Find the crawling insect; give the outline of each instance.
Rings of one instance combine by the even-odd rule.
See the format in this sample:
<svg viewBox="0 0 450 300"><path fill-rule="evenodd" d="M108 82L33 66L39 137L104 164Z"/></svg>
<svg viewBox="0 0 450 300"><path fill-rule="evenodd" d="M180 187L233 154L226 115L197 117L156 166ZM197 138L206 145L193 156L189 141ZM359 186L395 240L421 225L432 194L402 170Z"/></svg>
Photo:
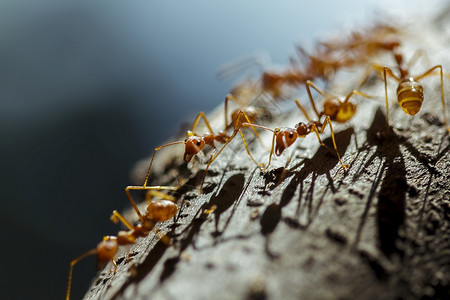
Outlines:
<svg viewBox="0 0 450 300"><path fill-rule="evenodd" d="M343 97L332 95L324 91L319 88L313 83L311 81L307 80L305 84L309 100L314 111L317 116L318 120L323 116L329 117L331 121L340 123L344 123L350 120L356 112L357 107L356 103L350 102L350 100L354 95L358 95L370 99L374 97L353 89L347 96ZM315 102L311 92L311 87L315 90L324 98L323 105L323 109L319 112L315 104ZM306 117L306 112L297 99L296 103L298 107L304 114Z"/></svg>
<svg viewBox="0 0 450 300"><path fill-rule="evenodd" d="M214 149L210 156L202 179L200 185L200 190L202 190L203 183L210 165L219 155L223 150L233 139L239 132L244 142L244 145L248 153L255 163L258 164L251 155L241 129L243 122L253 123L259 115L258 110L251 106L234 110L231 115L231 122L228 124L228 102L237 99L229 93L225 99L224 129L216 133L213 130L204 112L200 112L195 119L191 130L187 131L185 141L172 142L155 148L153 153L143 186L128 186L126 190L129 200L133 201L129 190L174 190L176 187L164 186L160 186L148 187L147 185L156 152L166 147L179 144L184 144L185 148L183 158L185 162L190 162L192 158L196 155L207 145ZM195 130L202 118L208 130L209 131L202 135L195 134ZM218 151L214 142L222 143L223 145ZM233 133L228 136L227 131L233 127ZM253 127L253 132L260 138L257 132Z"/></svg>
<svg viewBox="0 0 450 300"><path fill-rule="evenodd" d="M116 223L120 221L129 229L126 231L119 231L116 236L104 236L102 240L97 247L86 252L71 261L69 271L66 296L66 300L70 299L71 284L73 269L74 265L86 257L92 255L97 255L98 265L102 266L111 261L115 267L110 272L116 272L117 266L115 259L119 246L134 244L137 238L147 236L152 231L160 238L162 242L169 246L171 239L155 227L155 223L167 221L172 218L178 210L178 206L173 201L172 197L157 192L154 195L165 197L166 198L154 201L149 201L145 214L138 213L142 222L134 226L128 221L117 211L114 211L110 219Z"/></svg>
<svg viewBox="0 0 450 300"><path fill-rule="evenodd" d="M308 123L300 122L296 124L294 128L286 127L278 127L273 130L267 127L259 125L247 123L243 123L243 126L252 126L273 132L272 144L267 165L260 165L260 170L265 170L270 166L273 153L279 156L299 138L303 138L314 132L321 146L323 146L332 153L334 151L324 144L319 135L323 133L327 125L330 127L331 135L335 154L336 154L343 169L350 167L342 162L342 161L336 145L332 122L331 123L332 118L327 115L322 123L320 120L320 116L318 120L311 120L305 109L301 106L300 102L296 99L295 102L308 121Z"/></svg>
<svg viewBox="0 0 450 300"><path fill-rule="evenodd" d="M383 66L375 63L371 66L377 71L378 77L382 74L382 80L384 80L385 89L386 113L387 126L389 127L389 108L387 86L387 77L388 75L394 79L398 83L397 92L397 100L399 105L406 114L413 116L419 112L424 98L424 92L422 84L419 81L429 76L438 75L440 76L440 82L441 102L443 110L443 118L446 129L450 132L446 116L443 80L443 75L448 76L443 70L442 65L436 65L423 72L422 74L415 76L410 75L409 67L422 55L424 55L423 51L417 51L408 64L405 64L403 60L403 56L399 51L394 51L394 56L399 72L399 76L395 75L393 70L386 66ZM434 73L436 69L440 72L438 74Z"/></svg>
<svg viewBox="0 0 450 300"><path fill-rule="evenodd" d="M309 54L300 46L296 47L299 60L291 58L291 68L282 72L264 72L262 76L262 89L271 95L276 99L284 98L283 87L288 86L294 87L304 83L309 80L322 79L327 81L340 70L344 68L348 68L367 63L376 54L383 51L392 52L400 46L400 41L395 35L398 30L394 27L384 24L377 24L379 25L362 32L353 32L349 37L336 39L320 43L313 51L314 54Z"/></svg>

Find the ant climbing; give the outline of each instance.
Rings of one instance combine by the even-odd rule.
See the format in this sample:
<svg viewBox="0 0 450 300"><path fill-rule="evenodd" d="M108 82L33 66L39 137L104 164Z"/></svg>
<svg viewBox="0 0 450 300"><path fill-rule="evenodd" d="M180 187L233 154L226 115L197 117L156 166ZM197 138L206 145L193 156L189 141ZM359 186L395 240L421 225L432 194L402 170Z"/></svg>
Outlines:
<svg viewBox="0 0 450 300"><path fill-rule="evenodd" d="M340 123L344 123L348 121L352 118L356 111L356 104L350 102L350 98L355 94L372 100L373 97L357 90L352 90L348 95L344 97L340 97L329 94L319 88L313 83L311 81L307 80L305 84L309 100L313 109L319 120L323 116L329 117L330 120ZM317 91L325 99L323 103L323 110L319 112L316 106L311 92L311 88ZM297 105L304 113L305 111L297 100L296 103Z"/></svg>
<svg viewBox="0 0 450 300"><path fill-rule="evenodd" d="M118 247L124 245L130 245L135 243L137 238L144 237L148 235L152 230L166 246L170 244L170 238L164 234L155 227L155 223L167 221L172 218L178 210L178 206L173 201L172 197L155 191L151 191L153 195L163 197L163 199L151 201L151 196L147 199L148 203L145 214L138 213L141 223L134 226L118 212L114 209L111 219L114 223L121 222L129 229L126 231L119 231L116 236L104 236L102 240L95 248L88 251L71 261L69 271L66 296L66 300L69 300L70 296L72 275L74 265L86 257L92 255L97 255L98 266L102 266L111 261L114 267L111 272L115 273L117 269L117 265L115 260L115 256L118 251ZM133 201L134 208L137 209Z"/></svg>
<svg viewBox="0 0 450 300"><path fill-rule="evenodd" d="M423 72L422 74L415 76L411 76L409 69L421 55L425 55L423 51L417 51L411 59L408 64L404 63L402 54L396 50L393 53L399 72L399 76L395 75L393 70L388 67L373 63L372 66L376 71L379 77L382 72L382 80L384 80L385 89L386 113L387 126L389 127L389 110L387 86L387 77L388 75L394 79L398 83L397 92L397 100L399 105L406 114L413 116L419 112L424 98L424 92L422 84L419 81L427 77L435 75L440 75L440 82L441 102L443 110L444 122L446 128L450 133L450 128L447 121L445 107L445 100L444 96L443 79L444 72L443 71L442 65L436 65ZM361 85L364 83L368 76L367 76ZM438 70L438 74L434 72ZM448 76L445 72L445 76L448 77Z"/></svg>
<svg viewBox="0 0 450 300"><path fill-rule="evenodd" d="M373 98L373 97L356 90L351 91L347 96L342 98L328 94L316 86L311 81L307 80L305 84L308 96L312 107L317 117L317 120L312 120L306 111L297 99L295 101L296 105L306 118L309 123L299 122L294 128L284 127L273 130L264 126L247 123L243 123L243 126L252 126L274 132L273 133L272 145L269 157L269 161L267 165L261 168L261 170L267 169L270 165L273 152L278 156L282 154L284 150L294 143L298 137L302 138L311 133L315 132L320 144L332 152L321 140L320 134L324 132L327 124L330 128L334 150L343 169L350 167L343 163L340 156L336 145L332 123L331 121L342 123L349 121L353 116L356 110L356 105L349 101L354 94L367 98ZM311 93L310 87L314 89L325 98L322 111L318 111ZM320 121L323 115L325 119Z"/></svg>
<svg viewBox="0 0 450 300"><path fill-rule="evenodd" d="M290 69L280 73L274 72L264 72L261 79L262 83L262 90L272 95L276 100L284 97L283 86L290 86L295 87L309 80L320 79L327 81L337 72L344 68L348 68L365 63L372 57L381 51L387 51L391 52L395 49L400 46L400 41L393 35L398 31L394 27L382 24L381 24L362 32L353 32L349 38L329 41L320 43L313 52L314 54L308 54L300 45L296 49L300 62L293 58L290 59L291 65Z"/></svg>
<svg viewBox="0 0 450 300"><path fill-rule="evenodd" d="M269 167L273 153L279 156L299 138L303 138L312 133L316 133L317 138L321 146L324 146L328 151L333 152L329 147L324 144L319 135L323 133L327 125L330 127L331 135L333 143L334 151L336 154L341 165L344 169L350 167L342 162L342 161L336 145L334 133L330 117L327 115L323 122L316 120L311 120L306 111L301 105L297 99L295 101L298 107L308 120L308 123L300 122L296 124L294 128L284 127L278 127L273 130L267 127L259 125L247 123L243 123L243 126L251 126L273 132L272 144L268 162L266 166L259 164L261 171L265 170Z"/></svg>
<svg viewBox="0 0 450 300"><path fill-rule="evenodd" d="M185 162L190 162L195 155L197 155L207 144L214 149L211 154L205 169L200 185L200 190L202 190L203 183L210 165L220 154L223 150L234 138L239 132L241 136L247 152L252 159L257 164L256 160L251 155L243 134L241 130L243 122L253 123L260 114L257 109L251 106L234 110L231 115L231 122L228 124L228 101L238 102L235 96L228 94L225 99L224 120L224 129L216 133L213 130L204 112L200 112L195 119L191 129L187 131L185 140L168 143L154 149L148 170L144 182L143 186L127 186L126 191L127 195L136 211L137 210L131 197L130 190L175 190L175 187L165 186L158 186L148 187L147 185L156 152L166 147L179 144L184 144L185 148L183 158ZM202 135L198 135L195 131L201 119L203 120L208 131ZM214 142L222 143L223 145L218 151ZM227 131L233 127L233 133L228 136ZM260 137L256 130L252 128L258 138Z"/></svg>

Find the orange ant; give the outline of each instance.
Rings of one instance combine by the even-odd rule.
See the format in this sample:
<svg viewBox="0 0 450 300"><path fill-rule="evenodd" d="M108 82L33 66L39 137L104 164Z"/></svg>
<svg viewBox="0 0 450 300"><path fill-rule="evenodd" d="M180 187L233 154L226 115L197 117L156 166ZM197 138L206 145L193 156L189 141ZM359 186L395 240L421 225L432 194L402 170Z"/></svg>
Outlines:
<svg viewBox="0 0 450 300"><path fill-rule="evenodd" d="M80 256L72 260L70 264L66 296L66 300L69 300L71 287L72 274L74 265L84 258L88 256L96 254L99 266L103 265L110 261L114 264L114 268L111 272L116 272L117 268L115 257L118 251L118 247L122 245L130 245L135 243L137 238L147 236L150 231L154 231L165 245L170 245L170 239L155 227L155 223L167 221L172 218L178 210L178 206L173 202L174 198L152 190L152 195L163 197L164 198L156 201L151 201L151 195L148 199L148 205L144 216L138 213L141 223L134 226L128 221L118 212L114 210L110 220L116 223L120 221L128 228L128 231L119 231L117 236L104 236L102 240L97 247L86 252ZM133 207L137 208L132 200Z"/></svg>
<svg viewBox="0 0 450 300"><path fill-rule="evenodd" d="M416 61L419 56L425 53L422 51L417 51L410 61L407 66L403 61L403 55L397 51L394 51L394 56L400 75L396 76L393 70L386 66L382 66L375 63L371 66L377 71L379 77L382 72L385 88L386 112L387 125L389 128L389 109L387 87L387 75L391 76L398 84L397 91L397 100L399 105L406 114L413 116L419 112L424 98L424 93L422 85L419 81L424 78L434 75L438 75L434 71L439 68L441 99L443 109L444 123L448 132L450 132L450 128L448 125L446 115L443 82L443 76L444 74L442 65L437 65L432 67L421 74L416 76L412 76L409 71L409 67Z"/></svg>
<svg viewBox="0 0 450 300"><path fill-rule="evenodd" d="M257 110L251 106L234 110L231 115L231 123L228 123L228 101L238 101L233 95L228 94L225 99L225 113L224 111L225 120L224 129L215 134L204 112L200 112L195 119L191 130L187 131L185 140L173 142L155 148L153 153L143 186L130 186L126 187L126 193L137 213L139 214L130 193L130 190L175 190L175 187L165 186L147 186L151 169L155 156L156 152L166 147L179 144L185 144L185 149L183 157L185 162L190 162L192 158L196 155L207 145L214 149L209 158L200 186L200 190L202 190L203 183L210 165L218 156L233 138L239 133L243 139L245 148L252 159L257 164L255 159L251 155L241 129L243 122L253 123L259 114ZM201 118L209 131L201 136L195 133L195 130ZM214 142L218 142L224 144L218 152ZM226 132L233 126L233 132L230 136ZM253 132L260 138L257 132L253 127Z"/></svg>
<svg viewBox="0 0 450 300"><path fill-rule="evenodd" d="M283 86L296 86L309 80L313 80L317 78L321 78L327 81L338 71L343 68L351 67L366 62L372 56L381 51L392 51L400 46L400 41L396 38L391 36L398 31L393 27L385 25L378 25L362 33L354 32L350 38L344 41L340 40L320 43L313 52L317 54L308 54L302 47L296 47L301 60L305 62L303 68L295 59L291 59L292 69L281 73L271 72L264 72L262 76L262 89L270 94L276 99L283 98Z"/></svg>
<svg viewBox="0 0 450 300"><path fill-rule="evenodd" d="M307 80L305 84L309 100L313 109L319 120L323 116L329 117L330 120L340 123L344 123L348 121L352 118L356 111L356 106L354 103L350 102L350 98L355 94L366 98L372 99L373 97L357 90L353 90L346 96L341 98L337 96L331 95L322 90L315 85L311 81ZM312 96L310 88L314 89L321 95L325 98L323 105L323 110L319 112L316 107L314 100ZM304 109L300 107L300 102L296 101L297 105L303 112Z"/></svg>
<svg viewBox="0 0 450 300"><path fill-rule="evenodd" d="M308 123L300 122L296 124L294 128L284 127L278 127L273 130L267 127L259 125L247 123L243 123L243 126L252 126L273 132L272 144L267 165L260 168L262 171L269 167L273 153L279 156L299 138L303 138L314 131L321 146L324 146L328 151L333 152L330 148L323 143L319 135L324 132L327 124L330 128L334 151L336 154L341 165L344 169L350 167L343 163L337 148L330 116L326 116L323 122L316 120L311 120L306 111L296 98L295 102L297 106L302 112L308 121Z"/></svg>
<svg viewBox="0 0 450 300"><path fill-rule="evenodd" d="M342 123L349 121L353 116L356 110L356 105L350 101L351 97L356 94L368 98L373 98L373 97L356 90L351 91L345 98L341 99L339 97L331 95L323 91L307 79L305 83L307 92L312 108L317 116L317 120L311 120L306 111L297 99L295 101L296 105L302 112L308 121L308 123L299 122L294 128L283 127L273 130L267 127L253 124L252 126L263 129L268 130L273 132L273 137L271 150L268 164L262 170L267 169L271 162L271 158L274 151L277 156L281 155L284 150L295 142L298 137L302 138L311 133L315 132L320 144L330 150L320 139L319 133L323 133L327 124L329 125L334 149L340 163L343 168L348 168L349 166L344 164L341 160L335 141L334 133L331 121ZM311 93L310 86L325 98L322 111L318 111ZM323 122L319 121L323 115L325 118ZM243 123L244 126L249 126L252 124L247 123Z"/></svg>

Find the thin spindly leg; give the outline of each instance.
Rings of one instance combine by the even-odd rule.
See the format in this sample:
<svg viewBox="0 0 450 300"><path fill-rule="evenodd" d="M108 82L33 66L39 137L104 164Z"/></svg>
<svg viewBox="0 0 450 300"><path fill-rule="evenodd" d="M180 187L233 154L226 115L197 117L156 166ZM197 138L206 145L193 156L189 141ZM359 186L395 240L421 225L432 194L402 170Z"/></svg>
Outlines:
<svg viewBox="0 0 450 300"><path fill-rule="evenodd" d="M239 132L243 141L244 145L245 148L248 154L255 164L261 169L265 168L263 163L258 163L252 155L248 147L247 143L243 134L241 130L239 130Z"/></svg>
<svg viewBox="0 0 450 300"><path fill-rule="evenodd" d="M129 230L133 230L134 228L132 224L127 220L116 210L114 210L110 218L111 221L117 224L119 221L123 223L122 224L126 226Z"/></svg>
<svg viewBox="0 0 450 300"><path fill-rule="evenodd" d="M357 90L354 90L348 94L345 99L343 103L347 103L352 96L356 94L357 95L370 99L374 99L372 98L374 97L367 94L361 92Z"/></svg>
<svg viewBox="0 0 450 300"><path fill-rule="evenodd" d="M329 116L327 116L324 121L320 129L320 133L323 133L327 124L328 124L330 128L331 134L334 150L342 167L344 168L348 168L350 166L342 163L342 161L336 145L334 133L331 120ZM314 131L315 131L320 144L323 146L324 146L329 149L322 141L320 138L319 133L319 131L315 125L314 127Z"/></svg>
<svg viewBox="0 0 450 300"><path fill-rule="evenodd" d="M299 99L295 99L295 102L297 106L302 112L303 114L306 118L309 123L311 121L307 112L303 107L298 100Z"/></svg>
<svg viewBox="0 0 450 300"><path fill-rule="evenodd" d="M235 129L235 131L233 135L235 135L237 131L238 131L242 128L242 124L244 123L239 124L241 121L241 117L244 117L247 122L246 123L250 125L246 126L246 127L250 126L258 139L260 143L264 148L265 146L259 134L254 127L253 124L246 113L242 110L240 111L239 112L238 117L235 124L234 123Z"/></svg>
<svg viewBox="0 0 450 300"><path fill-rule="evenodd" d="M320 89L316 86L309 80L308 79L305 83L306 88L309 99L310 99L311 105L318 118L320 118L320 115L315 105L315 103L310 90L310 87L314 88L317 92L325 98L328 98L329 96L328 94Z"/></svg>
<svg viewBox="0 0 450 300"><path fill-rule="evenodd" d="M441 99L443 110L444 119L444 123L446 127L447 131L449 131L450 133L450 128L448 125L446 116L445 103L444 93L443 82L443 72L442 65L436 65L415 78L418 81L422 79L423 78L434 75L433 72L434 70L439 69L440 73L439 72L440 77L440 81L441 81L440 85L441 91Z"/></svg>
<svg viewBox="0 0 450 300"><path fill-rule="evenodd" d="M264 167L260 168L262 172L264 170L265 170L269 167L274 150L275 140L276 135L279 130L278 128L276 129L275 130L275 131L267 127L250 123L243 123L242 126L245 127L251 126L253 127L262 129L267 130L273 132L272 144L270 150L269 159L268 164Z"/></svg>
<svg viewBox="0 0 450 300"><path fill-rule="evenodd" d="M80 261L81 260L88 256L93 255L97 253L97 249L95 248L84 253L78 257L74 259L70 262L69 272L68 279L66 295L66 300L69 300L70 298L71 285L73 269L74 265Z"/></svg>
<svg viewBox="0 0 450 300"><path fill-rule="evenodd" d="M201 193L203 193L203 184L205 179L210 165L220 153L224 148L231 140L236 135L234 135L227 140L227 141L222 147L217 155L215 155L217 150L218 149L214 148L211 154L206 167L200 184L199 191Z"/></svg>
<svg viewBox="0 0 450 300"><path fill-rule="evenodd" d="M204 112L200 112L197 116L194 122L190 132L193 133L195 130L198 124L200 119L202 118L204 121L210 133L214 133L211 126L210 125L209 121L207 119L206 114L205 116Z"/></svg>
<svg viewBox="0 0 450 300"><path fill-rule="evenodd" d="M377 64L373 64L374 69L377 71L377 74L382 73L385 86L385 91L386 111L386 118L388 128L389 126L389 105L388 101L387 84L387 75L389 75L397 81L397 83L400 83L401 80L396 76L395 75L391 69L386 66L382 66Z"/></svg>
<svg viewBox="0 0 450 300"><path fill-rule="evenodd" d="M186 142L182 141L177 141L179 142L174 142L163 145L156 148L154 150L149 167L144 181L143 187L146 187L149 177L151 169L156 152L161 149L168 146L179 144L183 144Z"/></svg>

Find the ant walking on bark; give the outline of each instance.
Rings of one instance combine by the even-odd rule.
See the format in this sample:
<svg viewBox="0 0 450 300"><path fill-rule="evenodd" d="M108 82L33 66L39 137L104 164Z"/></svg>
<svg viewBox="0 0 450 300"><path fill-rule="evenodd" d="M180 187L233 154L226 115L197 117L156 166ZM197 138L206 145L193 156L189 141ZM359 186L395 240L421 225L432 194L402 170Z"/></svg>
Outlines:
<svg viewBox="0 0 450 300"><path fill-rule="evenodd" d="M116 236L104 236L101 242L94 248L84 253L70 262L66 296L66 300L70 299L71 284L73 268L76 263L88 256L93 255L97 255L98 266L103 266L111 260L114 267L111 272L116 272L117 268L115 257L118 251L118 247L124 245L130 245L135 243L137 238L147 236L152 231L160 238L162 242L169 246L171 239L154 226L156 223L166 221L172 218L178 210L178 206L173 202L174 198L156 191L149 191L151 195L147 198L148 204L144 215L141 214L132 200L132 203L137 212L141 222L134 226L118 212L114 209L111 219L114 223L121 222L129 229L126 231L119 231ZM164 198L153 202L151 199L152 195Z"/></svg>
<svg viewBox="0 0 450 300"><path fill-rule="evenodd" d="M425 53L419 50L414 55L411 59L408 64L404 64L403 55L397 51L394 51L394 56L399 72L399 76L395 75L394 71L388 67L373 63L372 66L377 72L378 76L381 77L384 82L385 89L386 113L387 126L389 127L389 108L387 86L387 77L389 76L395 80L398 84L397 91L397 100L399 105L406 114L413 116L419 112L424 98L424 92L422 84L420 82L422 79L430 76L439 75L440 79L440 84L441 102L443 110L443 119L446 129L450 132L446 116L443 82L443 75L448 76L443 70L442 65L436 65L430 68L421 74L416 76L411 76L409 69L412 64L421 56ZM437 69L438 73L435 72ZM361 83L363 84L365 80Z"/></svg>

